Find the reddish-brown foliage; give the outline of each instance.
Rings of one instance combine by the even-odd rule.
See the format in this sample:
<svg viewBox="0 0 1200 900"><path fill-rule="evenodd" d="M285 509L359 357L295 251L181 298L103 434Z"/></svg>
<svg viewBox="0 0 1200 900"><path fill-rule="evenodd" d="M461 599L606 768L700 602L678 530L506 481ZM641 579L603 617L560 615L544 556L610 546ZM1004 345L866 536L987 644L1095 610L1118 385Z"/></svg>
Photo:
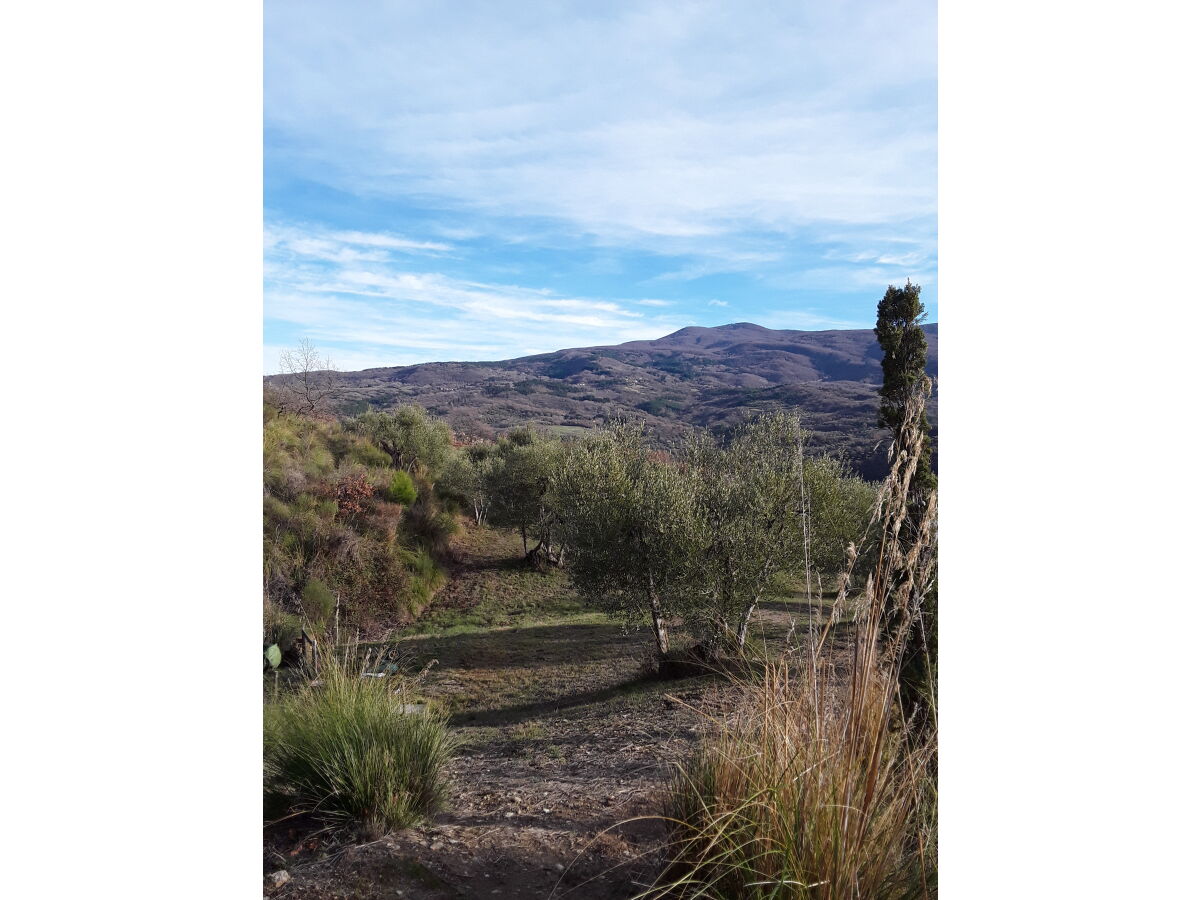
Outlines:
<svg viewBox="0 0 1200 900"><path fill-rule="evenodd" d="M364 473L359 472L351 472L340 479L334 487L333 495L338 505L338 519L347 520L354 518L366 510L366 503L374 493L374 489Z"/></svg>

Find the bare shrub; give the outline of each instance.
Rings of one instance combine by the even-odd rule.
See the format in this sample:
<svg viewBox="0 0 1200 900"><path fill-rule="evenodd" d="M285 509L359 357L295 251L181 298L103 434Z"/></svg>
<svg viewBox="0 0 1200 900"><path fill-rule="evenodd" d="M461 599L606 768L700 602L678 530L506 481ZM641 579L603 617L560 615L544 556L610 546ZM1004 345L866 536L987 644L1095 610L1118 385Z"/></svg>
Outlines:
<svg viewBox="0 0 1200 900"><path fill-rule="evenodd" d="M282 351L279 363L280 373L284 376L281 380L280 393L275 398L286 410L305 415L319 415L328 414L330 401L335 391L337 369L330 358L323 356L307 338L300 341L297 349Z"/></svg>

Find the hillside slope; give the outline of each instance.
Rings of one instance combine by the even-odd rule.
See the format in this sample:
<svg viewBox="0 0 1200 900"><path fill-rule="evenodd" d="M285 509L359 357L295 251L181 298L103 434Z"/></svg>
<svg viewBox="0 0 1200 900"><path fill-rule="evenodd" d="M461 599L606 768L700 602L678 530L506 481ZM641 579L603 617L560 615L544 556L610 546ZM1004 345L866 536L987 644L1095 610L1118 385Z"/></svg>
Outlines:
<svg viewBox="0 0 1200 900"><path fill-rule="evenodd" d="M798 409L814 435L813 448L841 452L865 477L880 477L885 467L884 432L876 427L881 354L872 330L797 331L768 329L749 322L713 327L687 327L662 338L610 346L576 348L510 360L490 362L440 362L339 373L337 407L344 415L416 402L464 433L487 433L525 424L542 425L560 433L581 432L622 413L641 417L664 441L680 435L690 424L720 428L738 422L753 411L780 408ZM938 325L924 325L929 344L928 373L937 379ZM937 409L936 390L928 411L936 435Z"/></svg>

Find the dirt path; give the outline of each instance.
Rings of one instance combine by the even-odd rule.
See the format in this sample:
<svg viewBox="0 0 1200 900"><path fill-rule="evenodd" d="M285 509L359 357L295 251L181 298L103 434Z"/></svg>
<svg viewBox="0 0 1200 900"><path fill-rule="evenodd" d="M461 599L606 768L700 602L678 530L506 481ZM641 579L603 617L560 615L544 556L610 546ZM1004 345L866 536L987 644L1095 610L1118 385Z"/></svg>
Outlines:
<svg viewBox="0 0 1200 900"><path fill-rule="evenodd" d="M507 564L508 542L488 533L467 536L463 563L443 597L426 617L460 633L411 636L402 641L412 666L423 667L434 659L425 694L451 713L451 727L462 746L451 767L453 789L445 811L428 824L367 844L348 846L306 839L299 831L269 841L265 870L287 869L291 880L269 894L282 898L573 898L591 900L634 897L660 869L664 824L658 820L664 787L704 730L708 716L719 716L732 700L732 688L712 677L665 682L643 676L647 634L630 633L581 609L559 573L535 575ZM464 632L454 621L482 618L515 624ZM767 610L766 620L773 631L782 631L792 611ZM549 621L538 621L547 608L554 613ZM527 605L531 594L540 605Z"/></svg>

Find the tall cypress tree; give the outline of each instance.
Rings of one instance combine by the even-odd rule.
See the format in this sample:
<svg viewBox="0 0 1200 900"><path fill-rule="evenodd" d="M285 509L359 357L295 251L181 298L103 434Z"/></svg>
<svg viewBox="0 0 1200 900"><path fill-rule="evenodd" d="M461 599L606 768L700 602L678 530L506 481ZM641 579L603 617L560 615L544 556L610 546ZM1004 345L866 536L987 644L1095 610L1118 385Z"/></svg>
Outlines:
<svg viewBox="0 0 1200 900"><path fill-rule="evenodd" d="M897 434L902 424L905 405L918 380L924 373L927 356L927 341L921 326L927 316L920 298L920 286L907 281L903 289L890 285L878 306L875 335L882 350L883 386L880 390L879 424ZM913 480L918 497L937 485L931 466L932 445L927 417L922 412L922 428L925 436L920 460Z"/></svg>
<svg viewBox="0 0 1200 900"><path fill-rule="evenodd" d="M907 281L903 289L890 285L879 304L875 334L882 349L883 386L880 390L879 424L890 429L898 437L903 424L905 407L925 369L927 358L927 340L921 327L926 315L920 296L920 286ZM900 680L900 703L905 717L918 729L928 728L933 720L929 713L929 704L936 701L937 621L937 583L922 601L920 631L902 650ZM912 531L924 512L931 492L938 484L931 468L932 444L928 419L922 411L922 448L911 486L908 518L901 532L902 540L911 539Z"/></svg>

